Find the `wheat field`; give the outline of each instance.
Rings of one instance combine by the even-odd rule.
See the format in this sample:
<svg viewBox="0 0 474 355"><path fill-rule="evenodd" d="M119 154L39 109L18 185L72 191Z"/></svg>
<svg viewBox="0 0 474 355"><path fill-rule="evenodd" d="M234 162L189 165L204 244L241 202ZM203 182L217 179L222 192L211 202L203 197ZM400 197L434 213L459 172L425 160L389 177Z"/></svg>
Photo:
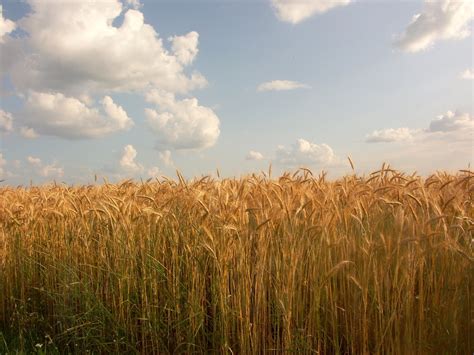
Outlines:
<svg viewBox="0 0 474 355"><path fill-rule="evenodd" d="M333 181L304 169L275 178L263 173L235 179L216 179L209 177L187 181L180 175L176 181L168 179L83 186L50 185L0 188L0 353L77 354L206 354L210 353L233 354L468 354L474 351L474 248L474 173L465 169L455 174L439 172L425 178L384 168L369 175L349 175Z"/></svg>

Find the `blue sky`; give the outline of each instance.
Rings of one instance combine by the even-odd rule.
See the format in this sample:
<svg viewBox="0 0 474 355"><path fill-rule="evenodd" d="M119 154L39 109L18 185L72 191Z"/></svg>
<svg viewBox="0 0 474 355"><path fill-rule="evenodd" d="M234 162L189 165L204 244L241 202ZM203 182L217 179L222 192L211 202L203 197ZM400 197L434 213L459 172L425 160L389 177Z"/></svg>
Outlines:
<svg viewBox="0 0 474 355"><path fill-rule="evenodd" d="M420 1L279 0L255 1L125 1L113 0L97 2L1 1L3 9L0 19L0 175L10 184L40 183L53 180L80 183L90 182L95 174L115 180L131 177L173 176L176 168L189 177L220 171L225 177L268 169L270 163L277 172L304 166L316 171L325 170L336 176L351 171L346 156L351 156L359 173L375 170L385 161L402 170L426 174L444 169L451 171L468 167L473 157L473 68L472 3L447 0L431 3Z"/></svg>

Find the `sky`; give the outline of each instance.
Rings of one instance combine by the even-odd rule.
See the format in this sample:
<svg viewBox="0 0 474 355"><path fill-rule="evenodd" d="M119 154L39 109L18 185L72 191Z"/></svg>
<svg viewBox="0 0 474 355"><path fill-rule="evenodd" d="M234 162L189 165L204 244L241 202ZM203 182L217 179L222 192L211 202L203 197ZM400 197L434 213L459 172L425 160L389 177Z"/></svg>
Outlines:
<svg viewBox="0 0 474 355"><path fill-rule="evenodd" d="M84 185L104 176L110 181L156 178L163 176L175 177L178 169L187 179L209 174L230 177L268 170L270 165L275 174L306 167L317 173L325 170L332 177L352 172L347 156L351 157L357 173L366 174L377 169L385 162L408 173L430 174L440 170L454 171L471 167L474 151L473 78L473 3L466 0L416 1L296 0L177 0L88 0L0 0L0 177L3 185L40 184L53 181Z"/></svg>

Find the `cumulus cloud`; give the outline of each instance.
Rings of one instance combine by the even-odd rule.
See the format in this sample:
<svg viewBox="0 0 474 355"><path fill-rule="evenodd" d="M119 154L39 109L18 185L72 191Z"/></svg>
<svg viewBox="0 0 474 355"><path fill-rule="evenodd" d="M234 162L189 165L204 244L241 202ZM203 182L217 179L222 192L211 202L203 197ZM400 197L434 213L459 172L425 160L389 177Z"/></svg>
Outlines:
<svg viewBox="0 0 474 355"><path fill-rule="evenodd" d="M25 104L25 111L22 118L25 125L44 135L52 135L69 139L92 138L101 137L115 132L127 130L133 126L133 122L128 116L122 107L115 104L111 97L105 96L101 101L101 109L89 106L74 97L67 97L60 93L30 92Z"/></svg>
<svg viewBox="0 0 474 355"><path fill-rule="evenodd" d="M64 175L64 171L62 167L58 167L55 162L52 164L43 166L40 170L39 173L42 177L63 177Z"/></svg>
<svg viewBox="0 0 474 355"><path fill-rule="evenodd" d="M246 157L246 160L261 160L265 157L262 154L262 153L256 151L250 150Z"/></svg>
<svg viewBox="0 0 474 355"><path fill-rule="evenodd" d="M366 136L366 141L371 143L384 142L394 142L405 141L413 139L413 135L414 131L408 128L396 128L398 129L388 128L390 129L377 130Z"/></svg>
<svg viewBox="0 0 474 355"><path fill-rule="evenodd" d="M174 166L174 163L171 156L171 151L169 150L164 150L166 151L159 152L159 157L162 162L167 166Z"/></svg>
<svg viewBox="0 0 474 355"><path fill-rule="evenodd" d="M30 165L39 166L41 165L41 160L40 158L36 158L31 156L29 156L28 155L27 160Z"/></svg>
<svg viewBox="0 0 474 355"><path fill-rule="evenodd" d="M474 80L474 72L470 69L465 69L461 74L461 78L463 79L470 80Z"/></svg>
<svg viewBox="0 0 474 355"><path fill-rule="evenodd" d="M8 133L12 131L13 131L13 118L11 114L0 109L0 133Z"/></svg>
<svg viewBox="0 0 474 355"><path fill-rule="evenodd" d="M13 122L14 120L12 114L8 112L4 111L0 109L0 133L9 133L14 131ZM33 139L31 138L35 138L38 136L36 132L31 128L24 126L23 126L19 128L19 132L23 137Z"/></svg>
<svg viewBox="0 0 474 355"><path fill-rule="evenodd" d="M173 93L156 90L152 90L146 96L146 100L157 105L157 110L146 108L145 113L148 125L158 137L158 147L178 149L202 149L211 147L215 144L220 134L219 127L220 123L219 119L212 109L199 105L197 98L188 98L178 101Z"/></svg>
<svg viewBox="0 0 474 355"><path fill-rule="evenodd" d="M315 144L301 138L297 140L297 142L288 148L284 146L278 146L276 154L276 162L280 163L280 164L289 166L306 165L310 166L314 165L321 166L328 166L336 164L339 160L329 145L325 144Z"/></svg>
<svg viewBox="0 0 474 355"><path fill-rule="evenodd" d="M4 175L4 167L7 163L7 162L4 158L2 153L0 153L0 177L3 177Z"/></svg>
<svg viewBox="0 0 474 355"><path fill-rule="evenodd" d="M172 50L179 62L185 65L191 64L194 60L198 53L198 44L199 34L195 30L183 36L174 36L169 38L169 40L172 44Z"/></svg>
<svg viewBox="0 0 474 355"><path fill-rule="evenodd" d="M271 0L272 5L277 16L280 20L288 23L297 24L309 18L314 15L323 13L335 7L348 5L351 0Z"/></svg>
<svg viewBox="0 0 474 355"><path fill-rule="evenodd" d="M141 0L126 0L126 4L129 6L130 6L135 9L139 9L142 5L140 1Z"/></svg>
<svg viewBox="0 0 474 355"><path fill-rule="evenodd" d="M403 34L401 34L394 44L405 52L417 52L432 47L438 40L461 39L470 36L469 23L473 17L474 12L474 3L470 0L443 0L437 1L425 0L422 12L415 15Z"/></svg>
<svg viewBox="0 0 474 355"><path fill-rule="evenodd" d="M114 173L114 176L120 179L125 178L136 177L145 175L145 176L153 178L158 177L162 175L161 169L157 166L151 166L147 167L138 162L137 161L137 151L131 144L124 146L121 157L119 161L119 169L113 168L109 169ZM171 151L165 151L159 153L160 158L165 165L173 165L171 158Z"/></svg>
<svg viewBox="0 0 474 355"><path fill-rule="evenodd" d="M64 176L64 169L56 164L58 162L54 162L51 164L43 164L40 158L33 157L28 155L27 161L34 169L35 173L43 177L54 178L59 178Z"/></svg>
<svg viewBox="0 0 474 355"><path fill-rule="evenodd" d="M119 163L121 168L125 171L129 173L135 173L142 172L144 168L141 164L138 164L135 160L137 155L137 151L136 150L133 146L129 144L124 147L121 158Z"/></svg>
<svg viewBox="0 0 474 355"><path fill-rule="evenodd" d="M19 133L28 139L39 135L52 135L70 139L96 138L130 129L134 123L121 106L114 102L110 96L114 93L131 92L141 94L151 91L167 92L173 95L172 103L152 111L162 118L153 122L163 147L176 148L201 148L213 145L219 134L219 120L212 110L199 105L196 98L175 101L174 94L187 95L190 91L207 86L207 81L203 75L190 68L198 53L199 34L194 31L181 35L172 36L165 42L151 25L145 22L140 0L113 0L61 1L26 0L32 10L15 24L24 35L9 38L2 45L2 64L0 68L0 80L9 79L24 102L23 112L17 118L21 126ZM0 32L1 36L15 29L14 23L4 19L0 7ZM165 115L171 118L164 120Z"/></svg>
<svg viewBox="0 0 474 355"><path fill-rule="evenodd" d="M159 88L173 92L185 93L193 89L205 86L208 82L198 72L191 75L185 73L186 65L191 63L197 53L198 35L194 32L181 37L175 37L173 44L177 54L170 53L163 45L163 41L152 26L145 23L143 14L138 10L125 6L118 0L65 1L63 2L51 1L29 0L32 12L20 21L21 27L28 35L11 41L22 46L22 50L9 69L13 84L21 90L31 89L38 91L53 91L75 96L85 93L96 92L145 90L151 87ZM113 23L122 13L124 22L116 28ZM132 4L138 4L137 0L128 2Z"/></svg>
<svg viewBox="0 0 474 355"><path fill-rule="evenodd" d="M305 84L294 81L286 80L275 80L273 81L265 82L261 84L257 87L257 91L259 92L272 91L278 91L293 90L303 88L310 88L310 86Z"/></svg>
<svg viewBox="0 0 474 355"><path fill-rule="evenodd" d="M4 43L4 38L7 34L11 32L16 28L16 24L12 21L3 17L3 8L1 4L0 5L0 43Z"/></svg>
<svg viewBox="0 0 474 355"><path fill-rule="evenodd" d="M163 175L158 167L152 167L148 169L147 172L148 177L155 178L160 177L158 176Z"/></svg>
<svg viewBox="0 0 474 355"><path fill-rule="evenodd" d="M28 139L33 139L38 137L38 135L34 129L26 126L22 126L19 131L21 136Z"/></svg>
<svg viewBox="0 0 474 355"><path fill-rule="evenodd" d="M474 132L474 116L468 113L465 113L448 111L447 113L439 116L432 120L428 128L422 129L416 129L402 128L377 130L366 136L366 142L374 143L385 142L417 141L444 138L454 141L472 140Z"/></svg>
<svg viewBox="0 0 474 355"><path fill-rule="evenodd" d="M455 131L459 132L464 131L470 131L471 135L474 131L474 117L468 113L464 113L448 111L446 114L439 116L431 122L428 130L431 132L451 132Z"/></svg>

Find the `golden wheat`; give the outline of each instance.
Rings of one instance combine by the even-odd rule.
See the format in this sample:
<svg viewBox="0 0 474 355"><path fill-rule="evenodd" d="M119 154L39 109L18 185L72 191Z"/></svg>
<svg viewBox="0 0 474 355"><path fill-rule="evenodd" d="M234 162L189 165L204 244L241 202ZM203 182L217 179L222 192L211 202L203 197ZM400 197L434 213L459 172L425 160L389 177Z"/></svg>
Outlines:
<svg viewBox="0 0 474 355"><path fill-rule="evenodd" d="M385 166L367 177L353 175L329 182L325 175L315 176L306 168L272 181L271 173L236 179L213 180L210 176L187 182L179 173L177 182L170 180L82 186L4 187L0 189L0 353L201 353L259 354L263 353L332 354L392 353L471 353L474 349L473 281L474 247L473 173L465 170L453 175L440 172L427 178L400 173Z"/></svg>

